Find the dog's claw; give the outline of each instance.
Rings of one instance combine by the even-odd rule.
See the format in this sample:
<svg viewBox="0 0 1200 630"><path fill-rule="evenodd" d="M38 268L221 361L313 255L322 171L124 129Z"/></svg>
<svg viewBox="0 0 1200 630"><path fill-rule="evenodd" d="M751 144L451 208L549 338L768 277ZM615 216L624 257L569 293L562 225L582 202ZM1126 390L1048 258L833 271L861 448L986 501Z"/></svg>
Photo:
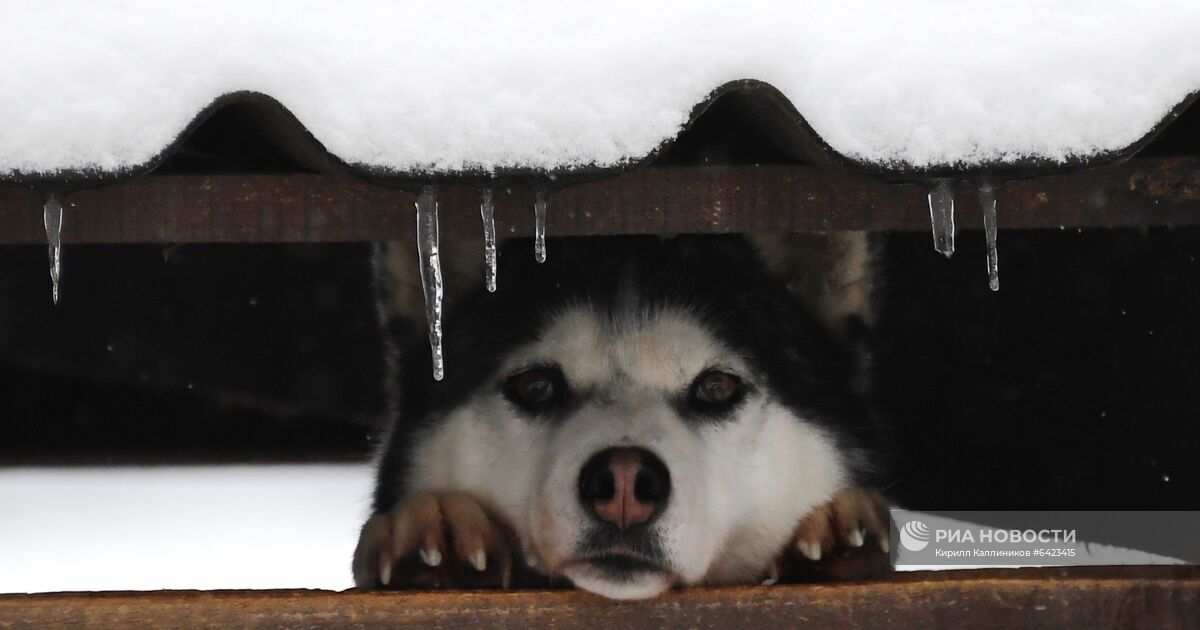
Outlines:
<svg viewBox="0 0 1200 630"><path fill-rule="evenodd" d="M380 554L379 569L380 582L385 586L389 585L391 577L392 563L392 558L387 554Z"/></svg>
<svg viewBox="0 0 1200 630"><path fill-rule="evenodd" d="M772 562L768 569L767 577L762 580L761 584L765 586L771 586L779 582L780 576L779 562Z"/></svg>
<svg viewBox="0 0 1200 630"><path fill-rule="evenodd" d="M435 549L423 549L425 548L419 550L419 554L422 560L427 566L434 567L440 566L442 559L441 553Z"/></svg>

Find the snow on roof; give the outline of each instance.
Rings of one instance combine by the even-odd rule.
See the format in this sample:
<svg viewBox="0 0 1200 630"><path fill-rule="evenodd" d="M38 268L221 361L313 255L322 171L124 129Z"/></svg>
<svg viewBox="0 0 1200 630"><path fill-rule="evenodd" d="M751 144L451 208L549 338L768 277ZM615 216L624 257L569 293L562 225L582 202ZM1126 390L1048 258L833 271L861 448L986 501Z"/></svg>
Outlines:
<svg viewBox="0 0 1200 630"><path fill-rule="evenodd" d="M1030 160L1065 161L1119 151L1137 142L1200 87L1200 3L1195 0L1048 0L780 1L530 2L519 4L446 0L438 2L222 0L194 3L153 0L6 0L0 27L0 178L15 179L56 172L137 170L151 165L213 100L231 92L258 91L279 100L333 156L358 168L397 173L610 167L640 160L676 136L715 89L733 80L756 79L776 88L829 147L853 161L885 168L967 167Z"/></svg>

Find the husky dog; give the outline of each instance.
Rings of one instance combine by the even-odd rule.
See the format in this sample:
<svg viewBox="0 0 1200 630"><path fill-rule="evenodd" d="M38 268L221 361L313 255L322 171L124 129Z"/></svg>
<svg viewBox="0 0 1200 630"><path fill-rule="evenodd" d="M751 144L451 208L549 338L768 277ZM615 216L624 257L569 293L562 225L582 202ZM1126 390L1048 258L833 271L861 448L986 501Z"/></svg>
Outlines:
<svg viewBox="0 0 1200 630"><path fill-rule="evenodd" d="M610 598L646 598L678 585L743 583L775 578L783 561L816 562L842 548L867 547L887 551L886 505L870 488L877 425L860 389L854 354L846 350L843 320L864 313L847 291L829 290L821 303L804 305L786 285L801 275L763 247L736 236L568 238L549 240L547 263L535 265L529 240L511 241L501 250L500 288L493 294L478 288L446 307L444 381L432 380L430 350L423 338L405 352L390 388L398 392L394 423L380 454L373 514L363 527L352 567L360 588L405 584L446 585L509 584L515 570L557 578ZM864 248L844 245L838 259L864 258ZM840 277L830 268L835 290L868 280Z"/></svg>

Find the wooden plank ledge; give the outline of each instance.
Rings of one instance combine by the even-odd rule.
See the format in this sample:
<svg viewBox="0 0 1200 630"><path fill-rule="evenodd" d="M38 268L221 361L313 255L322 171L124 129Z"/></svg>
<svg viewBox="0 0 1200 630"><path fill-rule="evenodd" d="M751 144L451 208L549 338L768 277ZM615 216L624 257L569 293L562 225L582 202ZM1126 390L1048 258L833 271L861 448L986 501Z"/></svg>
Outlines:
<svg viewBox="0 0 1200 630"><path fill-rule="evenodd" d="M488 627L519 628L551 626L559 628L771 628L778 627L835 628L934 627L1113 628L1194 628L1200 620L1200 567L1084 567L900 573L876 582L686 589L649 601L613 602L579 591L344 592L314 591L173 591L138 593L72 593L0 596L0 628L90 627L95 628L187 627L270 627L341 628L409 627L434 628Z"/></svg>
<svg viewBox="0 0 1200 630"><path fill-rule="evenodd" d="M821 232L855 230L929 230L926 185L892 183L851 170L794 165L758 166L648 167L610 178L572 185L553 192L547 225L549 235L718 233L731 232ZM375 186L347 176L307 174L152 175L67 195L63 240L70 243L298 242L362 241L408 239L413 237L413 197L409 192ZM1064 174L1007 182L997 188L1000 228L1114 227L1140 225L1191 225L1200 223L1200 158L1133 159L1122 164ZM42 243L45 239L39 199L32 189L0 186L0 243ZM443 185L439 198L443 235L480 232L478 192L472 185ZM533 193L523 186L500 187L496 195L496 223L500 235L531 235ZM955 187L958 229L978 229L982 226L976 181L959 181Z"/></svg>

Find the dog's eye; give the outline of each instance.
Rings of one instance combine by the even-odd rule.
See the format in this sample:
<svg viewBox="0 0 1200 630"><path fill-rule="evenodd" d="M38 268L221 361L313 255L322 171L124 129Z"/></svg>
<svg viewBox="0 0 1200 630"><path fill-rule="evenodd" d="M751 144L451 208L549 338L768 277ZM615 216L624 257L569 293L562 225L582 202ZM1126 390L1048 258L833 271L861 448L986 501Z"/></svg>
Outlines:
<svg viewBox="0 0 1200 630"><path fill-rule="evenodd" d="M695 380L691 389L691 396L696 402L709 406L724 406L732 404L739 400L743 391L743 385L741 379L734 375L716 370L711 370L702 374Z"/></svg>
<svg viewBox="0 0 1200 630"><path fill-rule="evenodd" d="M531 370L517 375L513 381L515 393L524 401L531 404L543 403L552 398L555 392L554 384L549 374L544 370Z"/></svg>
<svg viewBox="0 0 1200 630"><path fill-rule="evenodd" d="M537 412L551 406L561 399L565 389L565 382L561 371L556 367L535 367L520 372L508 378L504 383L503 390L506 397L515 404L530 411Z"/></svg>

